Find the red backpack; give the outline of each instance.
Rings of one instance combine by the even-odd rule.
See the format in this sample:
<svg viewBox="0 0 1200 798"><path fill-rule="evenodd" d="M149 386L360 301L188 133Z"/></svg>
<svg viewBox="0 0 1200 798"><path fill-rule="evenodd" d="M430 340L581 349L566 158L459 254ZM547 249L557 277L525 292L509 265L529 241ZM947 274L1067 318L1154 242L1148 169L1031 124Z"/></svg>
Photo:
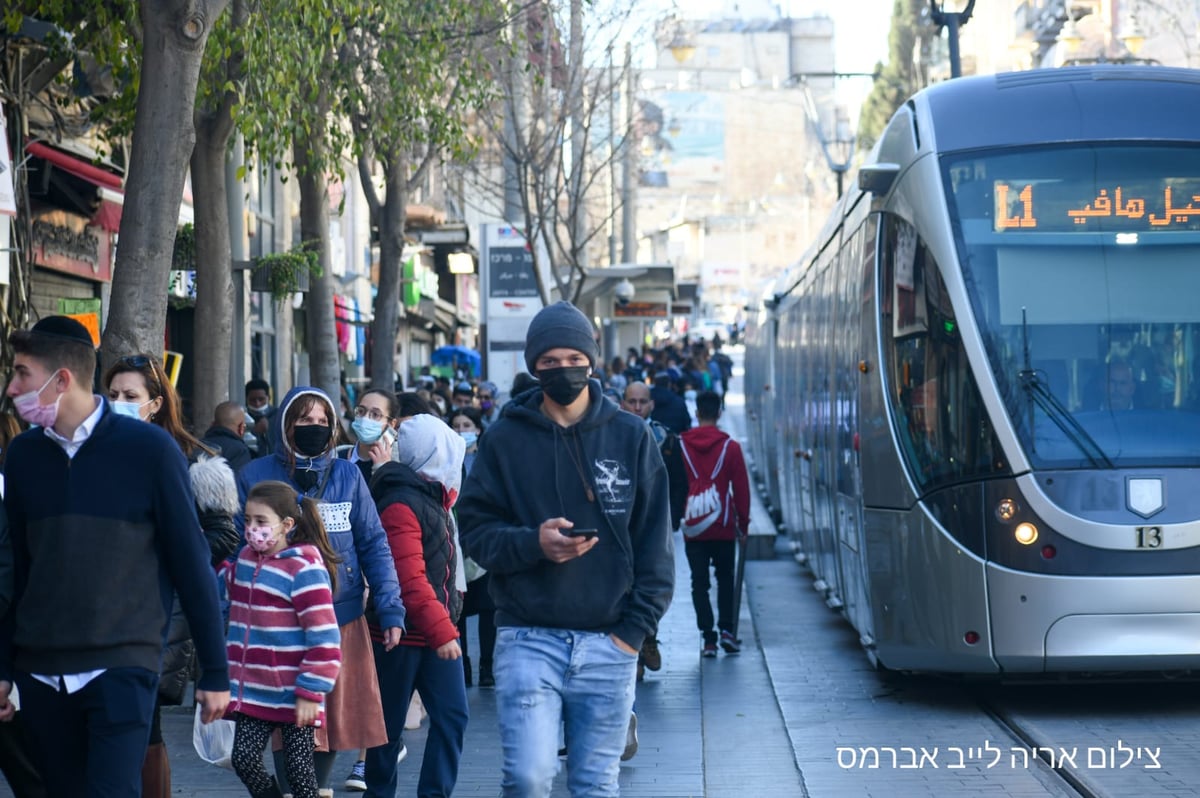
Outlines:
<svg viewBox="0 0 1200 798"><path fill-rule="evenodd" d="M688 491L683 518L680 527L685 538L697 538L716 523L727 526L730 516L731 508L732 482L726 477L718 478L723 469L726 451L732 439L726 440L711 474L701 474L696 468L681 438L680 447L688 472Z"/></svg>

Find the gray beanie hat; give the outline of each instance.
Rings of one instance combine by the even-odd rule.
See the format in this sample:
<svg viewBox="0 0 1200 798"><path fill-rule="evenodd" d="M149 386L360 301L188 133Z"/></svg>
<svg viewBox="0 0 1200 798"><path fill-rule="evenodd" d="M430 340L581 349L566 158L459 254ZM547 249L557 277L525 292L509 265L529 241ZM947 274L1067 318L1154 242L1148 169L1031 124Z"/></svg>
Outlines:
<svg viewBox="0 0 1200 798"><path fill-rule="evenodd" d="M592 324L582 312L569 302L561 301L541 309L531 322L527 332L524 354L528 372L535 375L537 358L548 350L560 347L570 348L581 352L588 357L590 365L594 367L599 355Z"/></svg>

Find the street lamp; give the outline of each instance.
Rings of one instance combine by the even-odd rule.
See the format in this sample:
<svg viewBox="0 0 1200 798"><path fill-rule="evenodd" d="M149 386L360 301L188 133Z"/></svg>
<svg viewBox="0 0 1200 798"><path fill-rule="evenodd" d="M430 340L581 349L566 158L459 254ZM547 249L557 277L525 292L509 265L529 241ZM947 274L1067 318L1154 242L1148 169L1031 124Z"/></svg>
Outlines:
<svg viewBox="0 0 1200 798"><path fill-rule="evenodd" d="M958 32L960 27L969 21L975 4L975 0L968 0L966 7L960 12L946 12L944 2L939 4L937 0L930 0L931 20L939 28L943 26L948 29L949 53L951 72L951 78L961 77L961 64Z"/></svg>
<svg viewBox="0 0 1200 798"><path fill-rule="evenodd" d="M1055 40L1063 46L1067 57L1063 61L1063 66L1071 66L1091 64L1117 63L1121 64L1136 63L1152 64L1157 62L1151 59L1141 59L1137 57L1145 42L1146 38L1134 14L1128 15L1121 27L1121 35L1114 37L1120 44L1122 51L1110 56L1109 51L1113 38L1111 31L1104 30L1100 34L1101 42L1097 55L1084 57L1074 57L1088 38L1095 42L1096 36L1086 36L1074 15L1070 11ZM1093 33L1096 26L1092 25Z"/></svg>

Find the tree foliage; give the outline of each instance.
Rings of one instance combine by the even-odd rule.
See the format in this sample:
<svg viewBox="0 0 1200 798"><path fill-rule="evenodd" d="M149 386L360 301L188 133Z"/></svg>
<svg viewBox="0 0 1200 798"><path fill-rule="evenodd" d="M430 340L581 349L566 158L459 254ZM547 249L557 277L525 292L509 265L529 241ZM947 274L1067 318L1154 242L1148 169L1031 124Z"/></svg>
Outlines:
<svg viewBox="0 0 1200 798"><path fill-rule="evenodd" d="M927 6L924 0L894 0L889 40L889 58L887 64L877 64L875 71L878 76L871 93L864 102L860 115L858 138L861 146L867 150L874 145L892 116L911 95L922 88L921 77L915 61L915 52L918 44L920 11Z"/></svg>

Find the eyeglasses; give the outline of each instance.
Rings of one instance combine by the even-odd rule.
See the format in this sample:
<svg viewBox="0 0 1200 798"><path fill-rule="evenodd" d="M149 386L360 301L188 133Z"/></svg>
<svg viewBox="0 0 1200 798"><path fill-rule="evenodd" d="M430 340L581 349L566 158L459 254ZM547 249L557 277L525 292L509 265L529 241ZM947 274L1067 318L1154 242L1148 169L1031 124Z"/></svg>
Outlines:
<svg viewBox="0 0 1200 798"><path fill-rule="evenodd" d="M369 409L360 405L354 409L354 414L356 418L361 418L365 417L373 421L381 422L392 418L379 410L374 408Z"/></svg>

